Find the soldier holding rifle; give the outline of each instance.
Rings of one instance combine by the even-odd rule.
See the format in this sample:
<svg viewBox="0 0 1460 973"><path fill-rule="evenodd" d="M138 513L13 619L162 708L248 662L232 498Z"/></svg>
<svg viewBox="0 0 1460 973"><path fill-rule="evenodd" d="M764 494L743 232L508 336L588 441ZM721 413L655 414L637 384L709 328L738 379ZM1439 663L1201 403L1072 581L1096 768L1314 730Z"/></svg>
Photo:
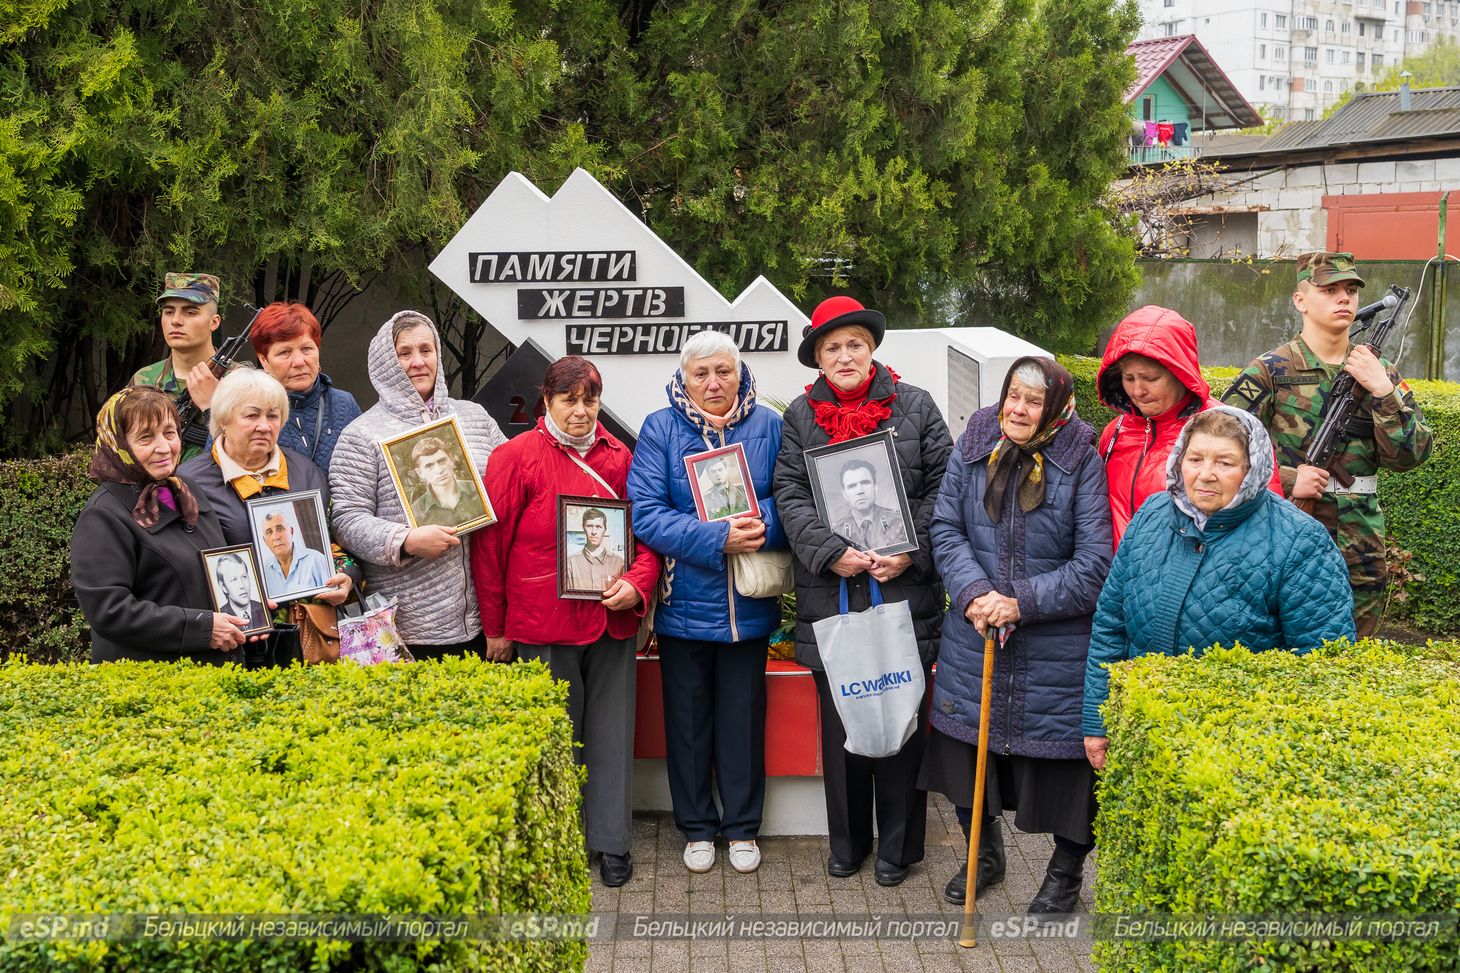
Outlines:
<svg viewBox="0 0 1460 973"><path fill-rule="evenodd" d="M1388 577L1384 520L1377 496L1377 469L1403 471L1415 468L1430 455L1433 436L1410 389L1394 365L1379 357L1378 350L1367 343L1351 344L1350 331L1359 316L1397 318L1400 307L1361 309L1358 295L1364 284L1350 252L1317 252L1300 255L1297 262L1297 288L1292 300L1302 319L1302 332L1289 343L1260 356L1244 369L1222 398L1225 403L1257 415L1276 445L1284 494L1325 524L1347 561L1353 590L1355 623L1359 637L1373 635L1383 614ZM1337 448L1327 466L1309 465L1314 437L1330 411L1343 405L1333 389L1343 374L1351 375L1357 402L1353 417L1338 431Z"/></svg>
<svg viewBox="0 0 1460 973"><path fill-rule="evenodd" d="M221 375L214 372L210 364L215 354L213 335L222 321L218 310L219 280L214 275L195 273L166 273L164 290L157 300L163 336L169 350L168 356L137 371L128 383L159 388L175 398L187 391L197 407L195 416L180 432L184 441L182 461L201 453L207 439L207 411Z"/></svg>

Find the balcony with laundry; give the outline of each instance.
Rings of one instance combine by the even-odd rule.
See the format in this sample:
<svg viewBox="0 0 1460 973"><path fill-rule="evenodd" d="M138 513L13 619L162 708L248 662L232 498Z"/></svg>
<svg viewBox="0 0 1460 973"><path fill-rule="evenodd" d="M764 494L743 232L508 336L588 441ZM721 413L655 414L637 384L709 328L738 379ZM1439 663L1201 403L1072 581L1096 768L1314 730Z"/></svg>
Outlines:
<svg viewBox="0 0 1460 973"><path fill-rule="evenodd" d="M1137 79L1125 95L1132 122L1128 157L1132 166L1157 165L1176 160L1201 156L1205 142L1214 132L1260 126L1263 120L1193 34L1134 42L1126 50L1136 63Z"/></svg>

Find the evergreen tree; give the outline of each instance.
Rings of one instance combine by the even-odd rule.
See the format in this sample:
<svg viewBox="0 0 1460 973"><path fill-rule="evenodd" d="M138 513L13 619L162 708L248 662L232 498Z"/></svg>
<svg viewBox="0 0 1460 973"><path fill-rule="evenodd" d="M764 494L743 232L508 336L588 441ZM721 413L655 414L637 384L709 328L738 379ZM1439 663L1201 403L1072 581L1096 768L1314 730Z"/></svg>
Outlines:
<svg viewBox="0 0 1460 973"><path fill-rule="evenodd" d="M226 300L296 295L329 315L381 274L429 293L425 263L508 171L519 170L550 192L578 165L589 169L705 275L733 296L761 272L805 305L839 288L888 309L896 325L928 324L928 305L952 283L977 315L1056 349L1083 348L1121 310L1134 282L1133 248L1099 200L1124 165L1125 89L1133 70L1123 51L1139 20L1133 3L1104 0L552 0L260 0L247 6L208 0L0 0L0 406L11 402L10 448L37 449L60 416L87 417L151 350L154 295L163 270L210 269L223 276ZM469 388L480 375L469 321L452 355Z"/></svg>

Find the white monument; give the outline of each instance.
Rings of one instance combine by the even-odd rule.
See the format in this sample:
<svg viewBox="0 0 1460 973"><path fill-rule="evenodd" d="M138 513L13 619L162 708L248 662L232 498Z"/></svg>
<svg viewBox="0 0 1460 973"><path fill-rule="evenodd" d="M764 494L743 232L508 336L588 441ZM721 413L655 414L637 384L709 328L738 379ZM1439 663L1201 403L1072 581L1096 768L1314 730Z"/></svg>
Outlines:
<svg viewBox="0 0 1460 973"><path fill-rule="evenodd" d="M531 340L552 360L571 353L592 358L605 379L604 408L635 434L646 416L667 404L665 391L686 337L712 327L735 337L763 395L789 404L816 377L794 355L809 317L761 276L732 301L727 300L588 172L578 168L551 199L519 173L509 173L432 263L429 269L516 346ZM896 329L893 321L876 355L912 384L930 391L957 436L975 408L994 403L1009 364L1021 355L1044 353L1024 340L993 328Z"/></svg>

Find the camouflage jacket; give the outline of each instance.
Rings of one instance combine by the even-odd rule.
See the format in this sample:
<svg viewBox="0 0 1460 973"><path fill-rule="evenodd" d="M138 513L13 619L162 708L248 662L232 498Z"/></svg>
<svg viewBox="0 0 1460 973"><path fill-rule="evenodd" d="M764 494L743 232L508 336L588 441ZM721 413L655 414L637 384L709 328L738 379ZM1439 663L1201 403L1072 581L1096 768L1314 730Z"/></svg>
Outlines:
<svg viewBox="0 0 1460 973"><path fill-rule="evenodd" d="M1224 403L1254 413L1268 430L1275 445L1284 495L1291 497L1297 467L1305 462L1306 448L1319 423L1339 367L1324 365L1299 336L1282 346L1257 358L1239 374L1222 398ZM1392 363L1382 361L1395 388L1391 394L1377 400L1365 392L1359 410L1350 425L1347 442L1338 455L1337 464L1355 477L1375 474L1379 468L1400 471L1412 469L1426 460L1432 450L1432 434L1407 384ZM1326 495L1315 503L1315 515L1327 523L1350 506L1378 516L1378 497L1371 495Z"/></svg>

